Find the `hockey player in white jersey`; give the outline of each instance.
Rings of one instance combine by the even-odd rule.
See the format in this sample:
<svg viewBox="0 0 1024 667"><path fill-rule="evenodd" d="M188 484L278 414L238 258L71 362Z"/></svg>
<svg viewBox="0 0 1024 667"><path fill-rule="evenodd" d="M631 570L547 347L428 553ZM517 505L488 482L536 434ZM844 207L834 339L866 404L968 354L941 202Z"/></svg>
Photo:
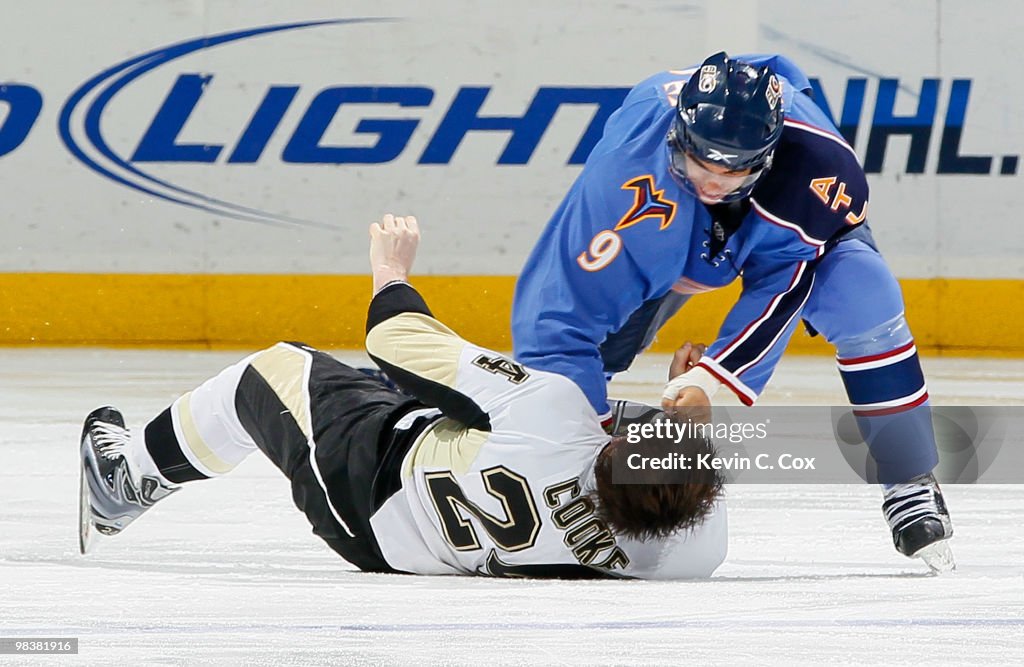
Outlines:
<svg viewBox="0 0 1024 667"><path fill-rule="evenodd" d="M147 425L141 438L131 438L118 411L109 407L95 411L86 419L82 440L82 551L87 551L91 530L115 535L155 503L187 483L226 474L251 453L260 449L290 478L296 505L307 515L315 533L345 559L365 571L498 576L684 578L709 576L725 558L728 531L718 471L693 471L684 483L615 484L611 472L627 455L626 438L608 436L587 397L575 383L561 375L535 370L465 341L433 317L417 291L405 281L420 237L415 219L387 216L371 226L371 263L375 287L367 318L367 352L406 393L399 393L322 352L298 343L281 343L250 356L180 398ZM695 454L712 451L710 441L695 439L683 445Z"/></svg>

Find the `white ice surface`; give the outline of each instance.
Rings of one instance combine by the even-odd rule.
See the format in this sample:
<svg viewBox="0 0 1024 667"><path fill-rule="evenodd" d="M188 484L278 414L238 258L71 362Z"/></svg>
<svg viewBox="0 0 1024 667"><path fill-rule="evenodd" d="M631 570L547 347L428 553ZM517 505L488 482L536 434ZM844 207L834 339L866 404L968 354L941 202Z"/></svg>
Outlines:
<svg viewBox="0 0 1024 667"><path fill-rule="evenodd" d="M700 582L563 582L373 575L356 572L311 534L304 517L293 507L285 478L257 453L226 478L193 484L166 500L119 537L97 536L93 554L79 556L76 537L77 443L82 420L90 409L109 402L120 407L136 430L181 393L243 355L237 353L0 349L0 637L79 637L80 655L29 659L0 656L0 663L25 664L645 664L1022 664L1024 656L1024 486L947 486L945 490L955 524L958 572L939 578L894 551L881 513L879 491L868 486L748 485L728 488L731 539L728 559L712 580ZM936 404L1021 404L1024 400L1024 361L925 359L931 394ZM792 357L785 359L763 400L765 404L844 404L843 390L829 359ZM614 384L617 395L654 401L659 393L666 357L648 356ZM338 355L358 363L360 354Z"/></svg>

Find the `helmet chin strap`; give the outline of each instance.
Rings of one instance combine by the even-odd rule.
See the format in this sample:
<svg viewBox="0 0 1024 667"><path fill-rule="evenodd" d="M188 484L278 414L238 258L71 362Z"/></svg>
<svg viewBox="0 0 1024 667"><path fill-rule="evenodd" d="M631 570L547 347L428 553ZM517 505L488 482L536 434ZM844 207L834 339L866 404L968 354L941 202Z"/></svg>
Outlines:
<svg viewBox="0 0 1024 667"><path fill-rule="evenodd" d="M703 204L712 216L711 228L704 231L709 238L705 241L706 250L701 256L706 262L716 267L724 261L728 261L739 274L740 272L733 262L731 250L725 248L731 236L738 230L751 207L750 197L757 184L771 166L774 150L766 156L765 165L754 182L741 189L738 196L713 204ZM737 194L732 193L730 198Z"/></svg>

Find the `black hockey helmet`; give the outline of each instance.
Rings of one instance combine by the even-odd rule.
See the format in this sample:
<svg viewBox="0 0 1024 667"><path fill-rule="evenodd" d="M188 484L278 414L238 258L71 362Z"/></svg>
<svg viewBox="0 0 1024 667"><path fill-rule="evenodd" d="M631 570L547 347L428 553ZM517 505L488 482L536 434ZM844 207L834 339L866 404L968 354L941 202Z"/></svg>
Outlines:
<svg viewBox="0 0 1024 667"><path fill-rule="evenodd" d="M768 66L756 67L730 58L724 51L708 57L683 87L678 97L675 117L668 138L671 173L692 192L692 186L687 175L687 155L704 163L720 166L730 171L752 170L738 188L722 200L733 201L749 195L759 177L770 167L775 149L783 130L782 89L779 80Z"/></svg>

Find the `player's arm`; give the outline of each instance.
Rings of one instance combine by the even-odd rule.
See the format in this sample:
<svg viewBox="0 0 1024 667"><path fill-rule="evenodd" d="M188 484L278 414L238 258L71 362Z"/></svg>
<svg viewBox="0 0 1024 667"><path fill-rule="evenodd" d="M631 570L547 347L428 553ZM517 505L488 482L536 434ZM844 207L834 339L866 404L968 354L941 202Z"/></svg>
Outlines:
<svg viewBox="0 0 1024 667"><path fill-rule="evenodd" d="M663 407L696 407L710 404L710 399L723 383L745 404L750 406L764 388L800 319L800 314L813 286L814 272L814 258L796 259L785 257L752 256L744 268L742 293L724 321L717 338L692 368L670 380L663 396Z"/></svg>
<svg viewBox="0 0 1024 667"><path fill-rule="evenodd" d="M601 279L611 276L588 276L589 280L581 279L571 267L549 266L544 269L523 272L517 286L513 309L512 324L515 358L526 365L568 377L581 388L596 413L603 418L609 411L604 364L599 347L614 325L629 315L616 312L626 302L638 307L643 299L626 299L624 294L617 293Z"/></svg>
<svg viewBox="0 0 1024 667"><path fill-rule="evenodd" d="M423 298L407 281L419 237L416 219L385 216L371 227L371 256L375 293L368 311L366 346L369 355L396 384L425 404L438 408L446 415L471 428L490 431L499 408L514 403L521 405L537 404L526 412L538 414L547 410L570 411L589 409L578 388L562 377L543 379L502 355L467 342L433 316ZM581 413L577 421L586 419Z"/></svg>
<svg viewBox="0 0 1024 667"><path fill-rule="evenodd" d="M791 128L777 158L795 167L770 171L756 198L751 198L752 214L761 220L767 233L743 268L743 292L705 356L696 368L668 382L663 397L663 406L705 404L723 382L749 406L765 386L797 324L813 282L813 270L818 260L844 235L866 221L869 194L866 178L852 150L838 135L804 124ZM797 96L797 104L814 104L803 96Z"/></svg>
<svg viewBox="0 0 1024 667"><path fill-rule="evenodd" d="M606 201L604 189L614 187L581 177L539 239L517 281L512 313L512 330L515 359L529 366L568 377L582 389L597 414L603 418L608 415L607 382L600 346L610 333L621 327L648 296L645 292L652 284L632 254L631 245L653 242L646 237L647 228L641 225L615 233L616 220L608 214L617 208Z"/></svg>
<svg viewBox="0 0 1024 667"><path fill-rule="evenodd" d="M665 72L648 79L635 86L605 125L602 138L588 156L586 165L552 217L532 251L518 279L512 309L513 346L515 359L532 367L569 377L582 389L596 412L603 418L608 416L607 381L599 348L610 332L618 330L642 303L652 296L652 283L650 253L643 257L645 243L659 249L672 242L659 237L659 223L653 218L624 229L615 229L633 202L634 193L623 185L640 174L635 167L623 166L621 156L670 107L663 90L678 75Z"/></svg>
<svg viewBox="0 0 1024 667"><path fill-rule="evenodd" d="M485 411L470 397L454 389L459 363L467 343L434 317L420 294L407 282L419 241L418 223L414 217L397 217L389 214L370 226L370 260L373 277L374 295L368 310L366 348L371 357L397 385L424 403L440 409L444 414L473 428L489 430L489 420Z"/></svg>

